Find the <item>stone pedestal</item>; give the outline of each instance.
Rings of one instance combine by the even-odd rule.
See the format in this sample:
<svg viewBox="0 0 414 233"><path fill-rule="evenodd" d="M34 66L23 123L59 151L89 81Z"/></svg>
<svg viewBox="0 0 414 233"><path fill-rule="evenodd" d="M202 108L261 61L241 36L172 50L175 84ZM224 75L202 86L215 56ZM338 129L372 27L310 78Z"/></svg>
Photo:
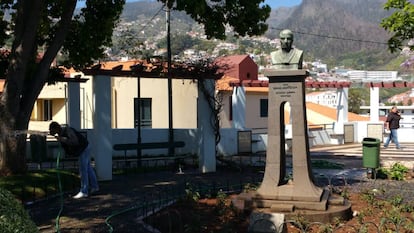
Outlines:
<svg viewBox="0 0 414 233"><path fill-rule="evenodd" d="M268 138L268 142L265 171L263 181L257 191L240 195L239 200L243 200L242 205L246 208L265 209L270 212L279 212L291 214L299 210L301 214L310 213L319 217L325 214L328 219L332 216L346 218L350 213L350 204L339 197L331 197L329 190L315 185L314 178L311 167L306 113L305 94L305 78L308 76L306 70L268 70L264 73L269 79ZM290 103L290 118L292 126L292 164L293 180L288 180L286 176L285 119L285 104ZM336 203L337 208L330 207L331 203Z"/></svg>
<svg viewBox="0 0 414 233"><path fill-rule="evenodd" d="M263 181L255 196L260 199L320 202L322 199L323 189L314 185L313 180L314 180L310 164L309 153L309 143L307 131L307 127L305 97L305 79L307 75L306 70L268 70L265 74L269 79L269 101L268 122L268 143L265 172ZM293 182L287 184L286 173L285 124L285 114L284 107L289 102L291 111L290 116L292 123L292 146Z"/></svg>

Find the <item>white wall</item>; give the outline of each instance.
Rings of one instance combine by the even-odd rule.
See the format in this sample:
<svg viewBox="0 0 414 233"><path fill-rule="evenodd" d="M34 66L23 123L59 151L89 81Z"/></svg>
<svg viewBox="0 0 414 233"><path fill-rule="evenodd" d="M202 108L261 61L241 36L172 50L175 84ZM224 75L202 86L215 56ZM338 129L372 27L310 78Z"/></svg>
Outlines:
<svg viewBox="0 0 414 233"><path fill-rule="evenodd" d="M258 94L254 93L248 93L250 94L246 96L246 127L249 128L267 128L268 124L268 117L260 117L260 99L268 99L268 95L267 93L263 94L263 93Z"/></svg>
<svg viewBox="0 0 414 233"><path fill-rule="evenodd" d="M186 145L182 148L176 148L175 153L178 154L197 154L198 149L197 147L198 133L198 129L174 129L174 141L184 141ZM112 129L112 135L113 145L118 144L133 143L137 143L137 129ZM143 143L150 142L168 142L168 129L141 129L141 139ZM168 154L168 148L163 149L156 149L142 150L142 155L164 155ZM124 156L124 151L117 151L113 150L113 156ZM136 151L128 151L127 155L131 156L136 155Z"/></svg>
<svg viewBox="0 0 414 233"><path fill-rule="evenodd" d="M174 79L172 82L173 119L173 128L197 128L197 97L198 99L197 83L192 80L182 80ZM114 95L113 100L113 128L130 128L134 127L134 98L138 97L137 89L138 83L137 78L123 78L119 77L112 78ZM167 79L147 78L140 78L140 98L151 98L152 104L152 128L168 128L168 84Z"/></svg>

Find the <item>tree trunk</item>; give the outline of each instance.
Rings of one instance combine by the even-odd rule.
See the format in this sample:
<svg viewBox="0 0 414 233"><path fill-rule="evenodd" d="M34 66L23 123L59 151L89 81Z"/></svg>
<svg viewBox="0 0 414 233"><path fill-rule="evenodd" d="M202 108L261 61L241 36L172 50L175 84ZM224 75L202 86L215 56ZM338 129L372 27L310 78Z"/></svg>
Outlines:
<svg viewBox="0 0 414 233"><path fill-rule="evenodd" d="M15 3L15 18L13 36L13 43L9 59L9 65L7 69L6 79L3 92L0 96L0 175L5 174L16 174L23 173L27 170L26 163L26 145L27 131L33 107L47 79L51 65L57 54L62 47L70 30L74 12L76 7L77 0L70 0L62 1L62 8L59 17L53 16L57 20L53 22L54 26L49 35L41 34L45 30L38 30L41 23L49 22L46 18L48 13L56 14L53 10L49 11L49 8L53 1L37 0L18 0L13 2ZM100 2L92 1L92 6L89 14L94 14L94 10L102 11ZM41 48L45 51L39 63L38 54L38 46L40 41L45 41ZM119 7L124 1L118 1L114 5ZM113 20L117 20L119 16L112 15ZM45 28L50 28L47 24ZM121 11L122 7L117 10Z"/></svg>
<svg viewBox="0 0 414 233"><path fill-rule="evenodd" d="M19 127L14 128L16 124L15 118L6 109L5 104L2 100L0 103L0 164L0 175L8 175L13 174L24 173L27 169L25 152L26 150L26 136L27 138L25 127Z"/></svg>
<svg viewBox="0 0 414 233"><path fill-rule="evenodd" d="M1 156L0 161L1 165L0 175L22 174L26 172L27 170L26 157L25 153L26 147L26 133L16 133L16 135L12 134L6 138L1 143L2 152L0 155Z"/></svg>
<svg viewBox="0 0 414 233"><path fill-rule="evenodd" d="M1 147L0 154L0 173L7 174L23 173L27 170L25 160L26 131L28 123L25 128L20 122L16 121L21 111L22 98L24 97L26 75L30 74L30 62L33 61L33 54L37 52L36 35L37 29L39 24L42 0L35 0L33 1L18 1L16 12L18 16L15 24L14 33L14 39L11 52L9 65L4 88L4 92L2 93L0 102L1 108L0 115L1 129L0 129L2 136L0 142Z"/></svg>
<svg viewBox="0 0 414 233"><path fill-rule="evenodd" d="M27 131L33 107L47 79L50 67L58 52L62 46L65 38L69 30L72 16L76 5L76 0L66 1L65 10L62 14L60 25L57 29L53 38L50 42L40 62L36 62L37 52L37 29L40 23L40 18L41 9L44 5L44 0L31 0L31 1L19 0L17 10L17 19L14 32L14 38L4 90L0 98L0 175L21 174L27 172L26 157L26 151Z"/></svg>

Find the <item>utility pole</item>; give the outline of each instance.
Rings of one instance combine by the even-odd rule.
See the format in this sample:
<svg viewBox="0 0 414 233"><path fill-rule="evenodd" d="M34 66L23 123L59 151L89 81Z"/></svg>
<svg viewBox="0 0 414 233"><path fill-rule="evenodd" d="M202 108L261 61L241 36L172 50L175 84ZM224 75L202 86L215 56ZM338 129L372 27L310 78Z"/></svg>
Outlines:
<svg viewBox="0 0 414 233"><path fill-rule="evenodd" d="M167 42L167 66L168 78L167 76L168 82L168 114L169 136L168 140L169 142L169 146L168 151L169 155L175 155L175 150L173 146L174 141L173 122L172 100L172 84L171 63L171 46L170 25L170 7L168 2L167 0L166 7L167 5L166 16L166 20Z"/></svg>
<svg viewBox="0 0 414 233"><path fill-rule="evenodd" d="M136 108L136 114L137 114L136 118L137 122L136 121L137 133L137 167L140 167L141 165L142 154L141 145L142 140L141 131L142 126L141 123L141 113L142 115L141 108L142 104L141 97L141 93L140 89L141 87L140 82L140 78L138 75L137 80L137 100L135 104Z"/></svg>

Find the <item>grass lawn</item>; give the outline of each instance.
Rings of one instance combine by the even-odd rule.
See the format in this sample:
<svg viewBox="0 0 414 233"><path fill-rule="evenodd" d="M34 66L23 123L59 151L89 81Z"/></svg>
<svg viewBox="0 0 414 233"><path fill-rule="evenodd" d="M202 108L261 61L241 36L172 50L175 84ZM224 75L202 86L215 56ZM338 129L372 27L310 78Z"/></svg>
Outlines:
<svg viewBox="0 0 414 233"><path fill-rule="evenodd" d="M23 203L45 198L55 195L63 191L63 192L72 190L79 186L79 179L78 174L71 171L65 170L52 169L43 170L29 171L23 175L19 175L4 177L0 177L0 188L8 190L14 194Z"/></svg>

